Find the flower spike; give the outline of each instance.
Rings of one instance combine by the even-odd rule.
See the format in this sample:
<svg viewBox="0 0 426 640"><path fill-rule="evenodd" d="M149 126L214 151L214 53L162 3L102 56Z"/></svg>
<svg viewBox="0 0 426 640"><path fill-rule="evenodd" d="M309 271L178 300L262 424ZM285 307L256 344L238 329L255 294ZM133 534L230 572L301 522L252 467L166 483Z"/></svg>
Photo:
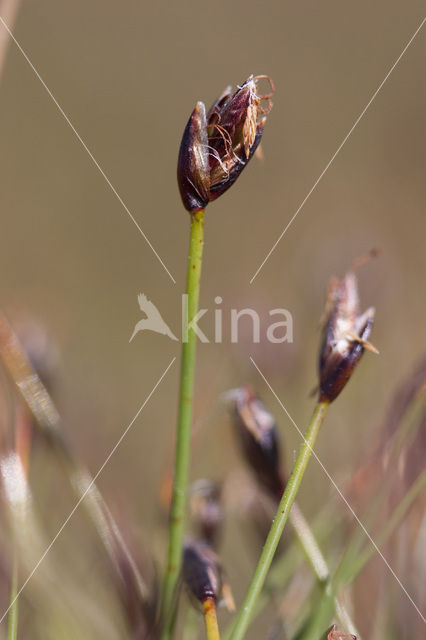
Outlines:
<svg viewBox="0 0 426 640"><path fill-rule="evenodd" d="M354 271L349 271L342 279L334 278L330 281L326 303L325 315L326 319L319 363L320 387L320 401L333 401L339 394L347 383L363 354L364 350L368 350L378 354L378 350L368 341L373 326L375 311L373 307L368 308L364 313L360 313L360 308L357 281Z"/></svg>
<svg viewBox="0 0 426 640"><path fill-rule="evenodd" d="M271 98L273 91L272 81L268 78L271 85L271 94L259 95L257 84L260 79L268 76L251 76L232 94L232 88L228 86L212 106L206 115L204 103L198 102L186 126L179 151L177 177L182 200L186 209L193 213L205 208L207 204L222 195L236 180L256 150L262 137L266 116L272 108ZM267 108L261 106L262 100L267 100Z"/></svg>
<svg viewBox="0 0 426 640"><path fill-rule="evenodd" d="M285 481L281 469L281 455L276 422L263 403L250 386L246 385L229 393L228 398L233 400L231 407L234 427L242 452L248 464L261 486L274 498L280 498L285 486Z"/></svg>

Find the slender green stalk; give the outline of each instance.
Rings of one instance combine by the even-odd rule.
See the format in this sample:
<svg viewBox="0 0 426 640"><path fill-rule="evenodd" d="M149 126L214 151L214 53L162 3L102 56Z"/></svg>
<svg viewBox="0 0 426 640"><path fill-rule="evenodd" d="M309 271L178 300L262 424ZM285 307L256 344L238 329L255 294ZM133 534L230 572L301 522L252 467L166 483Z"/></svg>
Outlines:
<svg viewBox="0 0 426 640"><path fill-rule="evenodd" d="M317 404L307 430L305 439L301 447L291 474L280 502L277 513L270 530L244 601L236 620L232 635L230 640L242 640L247 630L257 597L260 593L280 539L302 480L320 428L330 402L324 401Z"/></svg>
<svg viewBox="0 0 426 640"><path fill-rule="evenodd" d="M274 562L269 572L262 591L257 600L252 617L252 621L256 618L275 597L278 594L284 594L291 577L295 575L303 561L307 559L304 547L299 539L293 541L279 557ZM317 531L316 536L316 544L318 544L327 538L332 528L330 524L331 518L330 504L325 506L317 517L316 521L311 529L312 536L314 531ZM231 636L234 621L230 621L222 635L222 640L229 640ZM292 509L296 503L293 503Z"/></svg>
<svg viewBox="0 0 426 640"><path fill-rule="evenodd" d="M7 640L17 640L18 626L18 600L17 596L18 588L18 553L16 541L14 540L13 544L12 563L13 561L10 594L10 607L8 621Z"/></svg>
<svg viewBox="0 0 426 640"><path fill-rule="evenodd" d="M319 581L324 583L328 578L330 573L325 559L317 542L313 533L300 508L295 501L290 512L289 520L295 532L299 542L310 565Z"/></svg>
<svg viewBox="0 0 426 640"><path fill-rule="evenodd" d="M319 546L313 532L296 502L294 502L290 512L289 520L293 527L307 559L319 582L324 585L328 580L330 576L330 572L328 566ZM344 604L336 595L334 602L337 615L339 620L348 632L356 636L360 640L360 635Z"/></svg>
<svg viewBox="0 0 426 640"><path fill-rule="evenodd" d="M375 540L376 546L370 544L366 550L357 557L356 564L348 560L339 566L327 584L323 589L322 596L312 620L302 636L303 640L316 640L320 631L330 623L333 615L336 595L340 587L353 583L368 563L377 554L377 549L385 544L400 523L415 500L423 491L426 484L426 472L422 472L409 490L399 503L382 529L377 535Z"/></svg>
<svg viewBox="0 0 426 640"><path fill-rule="evenodd" d="M180 569L184 531L184 521L187 499L190 457L194 376L196 348L196 334L192 323L198 312L198 306L203 246L204 211L200 211L191 215L191 229L186 291L187 315L184 319L184 333L182 343L182 350L179 399L177 433L172 501L169 528L169 537L168 558L164 582L163 601L162 607L165 624L162 636L162 640L172 637L173 625L173 605L175 592Z"/></svg>

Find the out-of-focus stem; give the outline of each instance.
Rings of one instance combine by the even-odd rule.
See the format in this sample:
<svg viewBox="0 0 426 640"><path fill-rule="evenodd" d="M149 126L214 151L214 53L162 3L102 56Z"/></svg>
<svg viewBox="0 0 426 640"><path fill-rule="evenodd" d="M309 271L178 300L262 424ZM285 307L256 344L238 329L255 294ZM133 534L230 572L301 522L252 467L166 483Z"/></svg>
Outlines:
<svg viewBox="0 0 426 640"><path fill-rule="evenodd" d="M426 470L419 475L419 476L407 492L395 509L387 521L383 528L375 538L376 545L380 548L389 538L418 496L423 492L426 487ZM352 574L349 579L352 581L363 569L377 552L376 548L369 544L367 549L360 555L354 567L352 567Z"/></svg>
<svg viewBox="0 0 426 640"><path fill-rule="evenodd" d="M252 580L241 608L235 622L231 640L242 640L246 633L257 598L262 588L277 547L305 472L321 425L330 402L324 401L318 403L308 426L305 439L299 451L296 461L282 497L274 520L260 557Z"/></svg>
<svg viewBox="0 0 426 640"><path fill-rule="evenodd" d="M294 502L290 512L289 520L296 534L300 544L317 578L321 582L326 581L329 575L329 568L312 531L297 503Z"/></svg>
<svg viewBox="0 0 426 640"><path fill-rule="evenodd" d="M321 629L329 624L336 606L336 598L339 586L352 583L360 572L372 557L378 552L374 546L369 546L363 554L361 549L365 539L365 530L359 526L355 531L345 553L342 558L336 570L323 587L323 593L314 617L303 635L303 640L314 640ZM395 463L406 439L421 422L419 418L424 407L424 396L422 392L412 400L401 420L401 425L389 444L387 451L387 465L390 469ZM391 516L382 530L376 537L376 543L379 547L383 545L399 523L403 515L423 488L424 478L422 474L406 494ZM377 492L363 517L363 524L370 529L394 480L393 475L388 473Z"/></svg>
<svg viewBox="0 0 426 640"><path fill-rule="evenodd" d="M301 510L296 502L294 502L290 512L289 519L307 559L319 582L325 584L330 576L329 568L313 533ZM360 635L345 606L337 596L334 598L336 613L340 623L352 634L357 636L358 640L361 640Z"/></svg>
<svg viewBox="0 0 426 640"><path fill-rule="evenodd" d="M207 640L220 640L220 637L217 619L216 609L214 600L211 598L207 598L203 603L206 632L207 636Z"/></svg>
<svg viewBox="0 0 426 640"><path fill-rule="evenodd" d="M182 344L179 402L173 489L169 528L169 540L167 564L164 581L162 609L164 624L162 640L172 638L173 628L173 604L181 563L184 528L185 511L187 502L191 444L191 435L193 404L193 394L196 348L196 334L191 325L198 312L198 306L203 247L204 227L204 210L191 214L191 226L189 255L186 286L187 314Z"/></svg>
<svg viewBox="0 0 426 640"><path fill-rule="evenodd" d="M400 423L399 427L392 437L390 441L386 443L386 451L380 455L385 457L387 472L377 488L374 495L370 501L367 509L363 516L363 524L368 529L373 529L374 523L395 480L395 476L391 471L397 464L399 456L408 438L413 438L422 424L422 418L425 408L425 395L424 388L415 395L406 409L404 414L400 419ZM351 566L352 561L356 564L360 554L362 546L365 540L365 532L362 527L357 527L354 532L348 545L346 551L339 564L346 569Z"/></svg>
<svg viewBox="0 0 426 640"><path fill-rule="evenodd" d="M377 548L383 546L392 534L415 500L423 491L426 485L426 472L422 472L409 490L394 510L390 517L381 531L376 535L375 546L370 546L359 558L356 564L351 566L349 572L345 562L339 566L331 577L323 591L323 595L313 618L305 632L302 636L303 640L315 640L318 636L318 630L328 626L333 614L333 607L337 591L341 585L352 583L377 552Z"/></svg>
<svg viewBox="0 0 426 640"><path fill-rule="evenodd" d="M25 352L12 328L5 317L0 312L0 357L10 377L16 385L23 399L41 432L55 452L64 467L72 487L78 499L82 501L87 513L95 528L115 568L122 579L121 562L125 560L141 599L145 601L148 597L148 589L111 513L90 474L76 459L65 437L60 416L47 390L29 361Z"/></svg>
<svg viewBox="0 0 426 640"><path fill-rule="evenodd" d="M17 640L18 626L18 600L17 596L18 590L18 553L16 541L13 541L12 560L12 571L10 593L10 605L8 621L7 640Z"/></svg>
<svg viewBox="0 0 426 640"><path fill-rule="evenodd" d="M21 0L1 0L0 5L0 16L9 29L12 31L21 2ZM4 24L0 24L0 75L3 71L8 50L10 43L10 35Z"/></svg>

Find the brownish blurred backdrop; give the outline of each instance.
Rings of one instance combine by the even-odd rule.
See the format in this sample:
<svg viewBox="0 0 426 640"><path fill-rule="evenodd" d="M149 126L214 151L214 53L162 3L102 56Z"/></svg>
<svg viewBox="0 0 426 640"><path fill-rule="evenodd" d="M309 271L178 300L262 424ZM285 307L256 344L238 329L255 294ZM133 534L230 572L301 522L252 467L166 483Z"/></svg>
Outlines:
<svg viewBox="0 0 426 640"><path fill-rule="evenodd" d="M255 2L250 0L227 2L54 2L23 2L15 26L15 36L175 279L174 285L16 46L11 43L0 87L0 212L0 302L13 322L30 317L43 325L60 348L60 367L55 385L57 401L79 455L95 473L174 355L179 357L179 345L163 336L141 332L129 345L129 338L140 315L136 296L141 291L153 300L176 334L180 328L180 297L184 287L189 220L181 205L175 179L177 152L182 130L197 99L209 104L226 85L240 83L251 73L271 75L277 88L263 138L264 164L253 161L230 192L207 209L201 305L210 309L201 325L212 336L214 298L221 295L226 319L231 308L288 308L294 319L293 345L253 345L249 330L237 345L231 345L227 330L223 344L198 345L195 416L201 432L193 456L193 475L222 477L239 464L225 411L217 403L219 393L250 379L280 422L289 460L300 439L248 359L252 355L300 427L307 422L313 403L308 394L315 385L319 324L328 277L342 274L354 257L376 246L383 254L360 271L362 305L375 305L378 312L372 338L381 356L366 355L351 383L333 407L318 443L318 454L341 485L354 471L386 408L392 389L425 348L425 280L426 32L420 32L253 283L249 281L423 18L424 2ZM165 540L158 502L160 483L172 460L179 369L176 361L98 480L112 510L125 513L135 530L161 556ZM299 499L308 514L336 495L317 463L312 462ZM239 603L252 570L245 551L235 546L236 528L232 525L224 556ZM60 523L67 511L52 487L50 505ZM54 488L55 469L49 477Z"/></svg>

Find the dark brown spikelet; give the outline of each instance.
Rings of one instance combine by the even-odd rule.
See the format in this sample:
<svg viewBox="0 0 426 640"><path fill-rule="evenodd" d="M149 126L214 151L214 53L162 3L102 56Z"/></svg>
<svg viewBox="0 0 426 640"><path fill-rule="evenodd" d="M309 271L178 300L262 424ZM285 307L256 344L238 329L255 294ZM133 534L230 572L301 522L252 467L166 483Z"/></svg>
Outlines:
<svg viewBox="0 0 426 640"><path fill-rule="evenodd" d="M234 391L230 392L233 402L232 414L235 431L243 454L248 464L260 485L275 498L280 497L284 487L284 482L280 467L281 461L276 422L263 403L254 393L250 386L244 386Z"/></svg>
<svg viewBox="0 0 426 640"><path fill-rule="evenodd" d="M208 599L216 600L220 595L222 588L221 569L218 557L209 546L208 544L202 541L187 542L184 547L182 573L184 582L191 594L201 603Z"/></svg>
<svg viewBox="0 0 426 640"><path fill-rule="evenodd" d="M356 640L356 636L351 634L346 633L339 628L334 623L326 633L323 640Z"/></svg>
<svg viewBox="0 0 426 640"><path fill-rule="evenodd" d="M182 139L179 152L177 174L179 189L185 209L193 213L205 208L208 203L223 194L236 180L256 150L262 137L266 116L272 108L271 98L273 89L272 81L265 76L249 77L233 94L231 87L227 87L207 113L203 102L198 102L187 123ZM262 78L267 78L271 85L271 94L262 95L258 93L258 81ZM266 99L266 107L261 105Z"/></svg>
<svg viewBox="0 0 426 640"><path fill-rule="evenodd" d="M360 313L357 279L354 272L350 271L341 279L333 278L330 283L326 303L326 319L319 362L320 392L320 400L331 402L338 396L350 378L365 349L378 353L368 340L373 326L375 311L372 306L363 313Z"/></svg>

